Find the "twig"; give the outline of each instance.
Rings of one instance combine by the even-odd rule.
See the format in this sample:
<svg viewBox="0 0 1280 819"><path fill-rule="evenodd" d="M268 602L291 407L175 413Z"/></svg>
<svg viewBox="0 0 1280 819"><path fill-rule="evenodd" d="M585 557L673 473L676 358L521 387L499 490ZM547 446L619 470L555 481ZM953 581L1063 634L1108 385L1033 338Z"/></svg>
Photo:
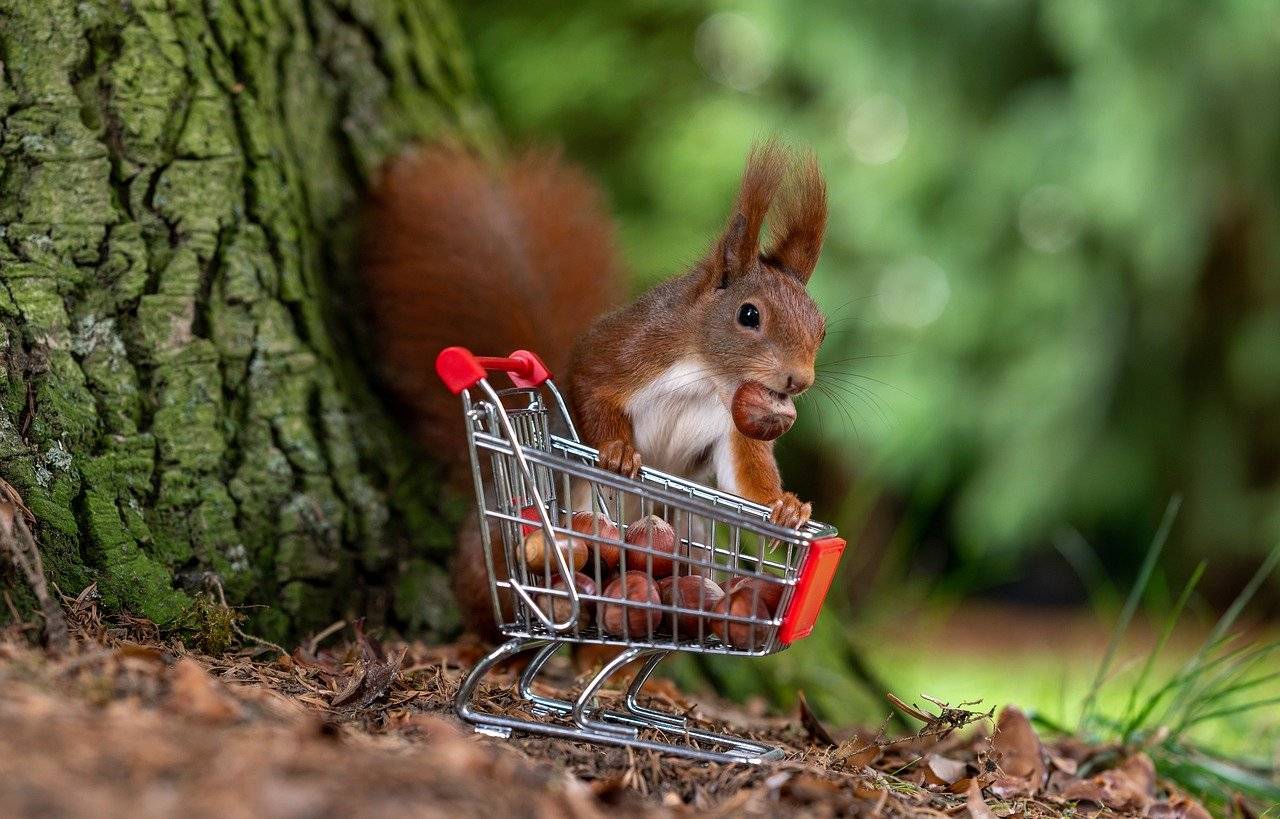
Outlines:
<svg viewBox="0 0 1280 819"><path fill-rule="evenodd" d="M967 710L967 706L978 706L983 701L977 700L960 703L958 707L953 708L947 703L922 693L922 697L939 708L940 713L935 715L923 710L914 704L910 705L889 691L886 696L898 711L911 716L926 724L914 736L920 739L930 736L936 736L939 742L955 731L981 719L991 719L994 715L994 706L986 713Z"/></svg>
<svg viewBox="0 0 1280 819"><path fill-rule="evenodd" d="M40 551L31 530L31 523L34 519L15 489L4 480L0 478L0 549L23 575L36 598L44 617L44 634L47 647L59 653L70 648L70 637L62 608L49 593Z"/></svg>
<svg viewBox="0 0 1280 819"><path fill-rule="evenodd" d="M347 624L345 620L338 620L308 639L307 642L307 653L314 655L320 643L328 637L346 627Z"/></svg>

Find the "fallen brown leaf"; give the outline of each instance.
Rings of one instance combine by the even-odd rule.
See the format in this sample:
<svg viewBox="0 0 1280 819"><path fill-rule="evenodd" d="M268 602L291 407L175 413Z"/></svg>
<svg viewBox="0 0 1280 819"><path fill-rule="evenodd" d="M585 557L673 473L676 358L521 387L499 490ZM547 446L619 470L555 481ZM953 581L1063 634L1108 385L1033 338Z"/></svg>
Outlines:
<svg viewBox="0 0 1280 819"><path fill-rule="evenodd" d="M350 705L356 708L365 708L387 693L396 677L401 666L405 653L403 649L390 658L385 658L380 648L372 643L362 643L362 659L358 660L352 673L342 690L335 694L330 703L335 707Z"/></svg>
<svg viewBox="0 0 1280 819"><path fill-rule="evenodd" d="M238 720L243 714L243 709L220 682L211 677L198 662L185 656L175 664L169 675L170 688L165 703L169 710L211 723L226 723Z"/></svg>
<svg viewBox="0 0 1280 819"><path fill-rule="evenodd" d="M972 819L996 819L996 816L984 800L976 781L972 781L966 794L966 806Z"/></svg>
<svg viewBox="0 0 1280 819"><path fill-rule="evenodd" d="M791 777L781 786L780 793L791 799L804 803L822 802L828 800L842 789L838 784L830 780L816 776L810 773L804 772Z"/></svg>
<svg viewBox="0 0 1280 819"><path fill-rule="evenodd" d="M936 784L951 785L966 776L968 772L968 765L961 761L945 757L939 754L930 754L926 759L926 770L938 780Z"/></svg>
<svg viewBox="0 0 1280 819"><path fill-rule="evenodd" d="M360 691L366 675L366 667L362 664L357 664L343 689L336 694L331 701L331 704L335 706L341 706L354 699Z"/></svg>
<svg viewBox="0 0 1280 819"><path fill-rule="evenodd" d="M1039 792L1045 781L1046 767L1040 740L1024 713L1014 706L1007 706L1000 712L995 733L992 739L992 747L1001 770L1009 778L1024 780L1033 794Z"/></svg>
<svg viewBox="0 0 1280 819"><path fill-rule="evenodd" d="M1122 765L1102 772L1086 780L1071 783L1064 788L1061 797L1068 800L1089 801L1114 810L1140 812L1146 809L1152 802L1155 782L1154 766L1147 754L1139 753L1128 758Z"/></svg>
<svg viewBox="0 0 1280 819"><path fill-rule="evenodd" d="M842 764L847 767L854 768L869 766L881 757L882 751L875 739L866 737L860 733L839 746L831 755L831 761L835 764Z"/></svg>
<svg viewBox="0 0 1280 819"><path fill-rule="evenodd" d="M1079 767L1078 762L1072 758L1059 755L1050 750L1046 750L1047 756L1052 765L1058 770L1072 776L1076 775Z"/></svg>
<svg viewBox="0 0 1280 819"><path fill-rule="evenodd" d="M164 654L158 647L127 641L123 641L115 647L115 652L118 657L136 659L162 665L164 661Z"/></svg>
<svg viewBox="0 0 1280 819"><path fill-rule="evenodd" d="M993 780L989 787L993 794L1002 799L1011 799L1028 797L1034 794L1029 779L1014 777L1002 776Z"/></svg>
<svg viewBox="0 0 1280 819"><path fill-rule="evenodd" d="M1175 794L1168 799L1152 804L1147 810L1145 816L1149 819L1213 819L1211 814L1196 800L1184 794Z"/></svg>

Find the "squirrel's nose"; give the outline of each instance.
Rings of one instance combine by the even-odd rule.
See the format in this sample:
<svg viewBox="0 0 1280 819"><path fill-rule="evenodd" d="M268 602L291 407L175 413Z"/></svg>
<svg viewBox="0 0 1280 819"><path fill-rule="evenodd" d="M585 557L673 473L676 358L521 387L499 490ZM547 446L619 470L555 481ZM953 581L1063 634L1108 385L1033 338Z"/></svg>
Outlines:
<svg viewBox="0 0 1280 819"><path fill-rule="evenodd" d="M792 395L796 395L801 393L807 389L811 384L812 376L796 373L788 375L786 382L785 392Z"/></svg>

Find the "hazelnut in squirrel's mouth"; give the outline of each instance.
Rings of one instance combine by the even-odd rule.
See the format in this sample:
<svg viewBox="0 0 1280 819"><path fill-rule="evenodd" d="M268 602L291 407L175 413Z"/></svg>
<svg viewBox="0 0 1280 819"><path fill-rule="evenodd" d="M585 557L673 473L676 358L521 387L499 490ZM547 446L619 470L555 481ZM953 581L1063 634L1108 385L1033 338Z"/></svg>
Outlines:
<svg viewBox="0 0 1280 819"><path fill-rule="evenodd" d="M774 440L788 430L795 421L796 411L790 395L769 389L759 381L744 381L735 391L732 403L732 415L735 426L746 437L758 440Z"/></svg>

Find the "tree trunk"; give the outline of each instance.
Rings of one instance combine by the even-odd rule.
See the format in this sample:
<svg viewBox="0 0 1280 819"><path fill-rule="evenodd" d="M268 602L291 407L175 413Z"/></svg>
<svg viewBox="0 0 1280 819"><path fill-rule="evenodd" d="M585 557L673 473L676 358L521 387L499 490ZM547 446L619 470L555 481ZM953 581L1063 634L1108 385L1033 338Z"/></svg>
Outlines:
<svg viewBox="0 0 1280 819"><path fill-rule="evenodd" d="M421 631L448 629L451 612L441 569L450 541L448 515L433 493L439 482L379 408L353 355L351 253L359 195L380 161L410 138L449 130L483 142L488 132L449 14L432 0L0 0L0 160L0 346L4 383L0 401L0 476L15 487L36 516L48 576L67 595L96 581L104 604L170 626L199 625L198 593L216 577L232 603L256 604L252 628L279 639L355 613ZM16 573L3 568L0 621L32 604Z"/></svg>

